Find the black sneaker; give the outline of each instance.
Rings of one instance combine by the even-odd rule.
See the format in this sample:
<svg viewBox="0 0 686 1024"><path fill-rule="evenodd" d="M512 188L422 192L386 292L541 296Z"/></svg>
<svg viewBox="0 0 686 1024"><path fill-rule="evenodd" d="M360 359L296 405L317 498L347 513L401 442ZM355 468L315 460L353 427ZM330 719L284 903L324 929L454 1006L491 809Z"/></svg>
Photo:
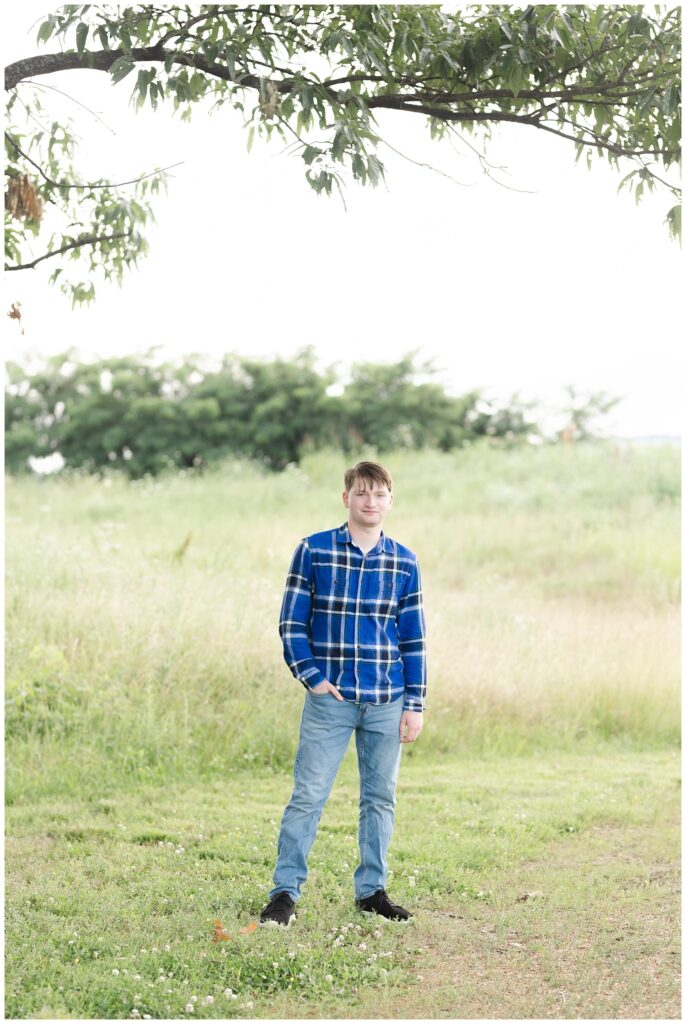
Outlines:
<svg viewBox="0 0 686 1024"><path fill-rule="evenodd" d="M276 894L269 903L262 911L260 917L260 924L274 924L289 927L291 921L295 920L296 916L294 912L295 902L288 892L283 891Z"/></svg>
<svg viewBox="0 0 686 1024"><path fill-rule="evenodd" d="M355 900L356 906L364 912L371 913L375 913L390 920L407 920L413 916L410 912L390 901L385 889L380 889L371 895L364 898Z"/></svg>

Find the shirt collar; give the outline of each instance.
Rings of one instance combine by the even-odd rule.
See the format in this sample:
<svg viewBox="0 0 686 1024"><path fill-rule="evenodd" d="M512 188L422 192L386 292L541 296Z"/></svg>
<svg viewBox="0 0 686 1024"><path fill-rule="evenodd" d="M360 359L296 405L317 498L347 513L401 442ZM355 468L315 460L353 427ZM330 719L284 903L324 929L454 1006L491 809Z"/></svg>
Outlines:
<svg viewBox="0 0 686 1024"><path fill-rule="evenodd" d="M338 529L336 536L337 542L341 544L354 544L347 522ZM382 530L380 536L379 541L375 547L368 553L382 551L389 553L391 549L390 541Z"/></svg>

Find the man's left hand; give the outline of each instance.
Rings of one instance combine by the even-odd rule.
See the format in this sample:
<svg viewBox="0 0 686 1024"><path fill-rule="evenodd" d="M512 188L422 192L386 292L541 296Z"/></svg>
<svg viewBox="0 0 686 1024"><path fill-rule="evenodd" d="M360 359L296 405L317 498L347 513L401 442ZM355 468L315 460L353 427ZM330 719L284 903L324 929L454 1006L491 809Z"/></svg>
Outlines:
<svg viewBox="0 0 686 1024"><path fill-rule="evenodd" d="M400 724L400 743L409 743L414 742L422 730L423 724L423 712L404 710L401 717Z"/></svg>

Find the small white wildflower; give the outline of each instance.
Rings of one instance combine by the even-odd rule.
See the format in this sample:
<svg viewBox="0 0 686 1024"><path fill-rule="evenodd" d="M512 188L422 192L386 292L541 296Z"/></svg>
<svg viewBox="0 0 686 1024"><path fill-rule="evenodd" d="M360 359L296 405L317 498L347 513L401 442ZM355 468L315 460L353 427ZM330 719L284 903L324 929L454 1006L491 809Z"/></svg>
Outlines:
<svg viewBox="0 0 686 1024"><path fill-rule="evenodd" d="M230 998L233 994L233 992L231 988L226 988L223 993L225 997Z"/></svg>
<svg viewBox="0 0 686 1024"><path fill-rule="evenodd" d="M134 997L134 1001L137 1002L141 1001L142 997L141 994L135 994Z"/></svg>
<svg viewBox="0 0 686 1024"><path fill-rule="evenodd" d="M151 1019L151 1015L149 1014L143 1014L143 1019Z"/></svg>
<svg viewBox="0 0 686 1024"><path fill-rule="evenodd" d="M197 1002L197 995L191 995L190 999L193 1003Z"/></svg>
<svg viewBox="0 0 686 1024"><path fill-rule="evenodd" d="M325 981L330 983L333 982L333 978L332 975L328 974L327 974L324 979Z"/></svg>
<svg viewBox="0 0 686 1024"><path fill-rule="evenodd" d="M291 951L289 951L288 955L291 959L295 958L296 955L295 952Z"/></svg>
<svg viewBox="0 0 686 1024"><path fill-rule="evenodd" d="M279 966L279 962L278 961L274 961L273 963L273 967L276 968L280 967Z"/></svg>
<svg viewBox="0 0 686 1024"><path fill-rule="evenodd" d="M193 940L193 935L189 934L187 934L187 940Z"/></svg>
<svg viewBox="0 0 686 1024"><path fill-rule="evenodd" d="M119 971L119 970L115 968L113 969L112 970L112 975L114 976L118 976L120 972Z"/></svg>
<svg viewBox="0 0 686 1024"><path fill-rule="evenodd" d="M194 1007L193 1003L189 1002L190 1003L186 1004L185 1010L188 1014L194 1012Z"/></svg>
<svg viewBox="0 0 686 1024"><path fill-rule="evenodd" d="M75 940L71 939L72 940L69 940L68 944L72 945L73 943L74 945Z"/></svg>
<svg viewBox="0 0 686 1024"><path fill-rule="evenodd" d="M382 934L380 930L375 930L373 933L374 937L378 938L381 937Z"/></svg>
<svg viewBox="0 0 686 1024"><path fill-rule="evenodd" d="M247 1001L249 1002L246 1002L245 1007L248 1009L252 1009L254 1005L255 1004L251 1001Z"/></svg>
<svg viewBox="0 0 686 1024"><path fill-rule="evenodd" d="M131 1018L136 1019L140 1018L140 1012L135 1006L131 1011L130 1016Z"/></svg>
<svg viewBox="0 0 686 1024"><path fill-rule="evenodd" d="M139 974L135 974L137 975L134 975L134 980L141 980L141 976Z"/></svg>
<svg viewBox="0 0 686 1024"><path fill-rule="evenodd" d="M166 952L167 951L170 951L171 947L170 944L165 944L164 948Z"/></svg>
<svg viewBox="0 0 686 1024"><path fill-rule="evenodd" d="M423 981L424 979L423 975L419 974L416 977L417 981Z"/></svg>
<svg viewBox="0 0 686 1024"><path fill-rule="evenodd" d="M419 875L420 872L419 869L414 869L413 874L415 875Z"/></svg>
<svg viewBox="0 0 686 1024"><path fill-rule="evenodd" d="M212 995L208 995L204 997L203 1002L204 1005L211 1005L214 1001L214 999Z"/></svg>
<svg viewBox="0 0 686 1024"><path fill-rule="evenodd" d="M408 879L408 883L410 887L414 887L416 883L415 877L411 875Z"/></svg>
<svg viewBox="0 0 686 1024"><path fill-rule="evenodd" d="M360 943L357 947L361 950L365 950L368 948L367 947L366 943Z"/></svg>

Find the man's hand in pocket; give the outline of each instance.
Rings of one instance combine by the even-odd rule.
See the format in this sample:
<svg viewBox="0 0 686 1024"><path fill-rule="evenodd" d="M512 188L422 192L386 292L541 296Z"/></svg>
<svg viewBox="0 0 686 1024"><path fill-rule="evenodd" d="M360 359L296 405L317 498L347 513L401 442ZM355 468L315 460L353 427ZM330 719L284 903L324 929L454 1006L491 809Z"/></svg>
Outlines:
<svg viewBox="0 0 686 1024"><path fill-rule="evenodd" d="M318 695L322 695L330 692L340 701L344 700L337 688L327 681L325 681L311 688L311 692Z"/></svg>

